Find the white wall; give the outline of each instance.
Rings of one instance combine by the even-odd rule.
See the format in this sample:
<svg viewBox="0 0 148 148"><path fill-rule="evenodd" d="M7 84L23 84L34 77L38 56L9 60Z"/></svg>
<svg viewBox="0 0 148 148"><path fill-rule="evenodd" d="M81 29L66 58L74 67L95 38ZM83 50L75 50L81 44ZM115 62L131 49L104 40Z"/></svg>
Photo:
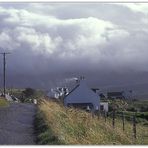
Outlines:
<svg viewBox="0 0 148 148"><path fill-rule="evenodd" d="M102 105L104 109L104 111L108 112L108 102L100 102L100 107Z"/></svg>

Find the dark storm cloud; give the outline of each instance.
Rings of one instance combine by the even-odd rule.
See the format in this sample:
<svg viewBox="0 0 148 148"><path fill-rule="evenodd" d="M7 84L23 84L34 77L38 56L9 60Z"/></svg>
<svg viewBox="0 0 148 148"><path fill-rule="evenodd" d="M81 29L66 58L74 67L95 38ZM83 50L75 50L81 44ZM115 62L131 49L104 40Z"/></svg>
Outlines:
<svg viewBox="0 0 148 148"><path fill-rule="evenodd" d="M148 72L147 63L148 65L147 55L148 53L147 48L147 40L148 31L147 27L148 23L147 10L148 6L147 4L138 6L133 4L77 4L49 4L22 3L20 4L6 3L1 5L0 10L0 43L1 51L10 51L12 54L8 56L7 67L8 65L8 75L9 81L18 86L25 86L30 85L38 87L46 87L55 84L58 79L69 77L74 77L78 75L85 75L88 79L92 80L93 84L104 85L111 84L109 85L128 83L132 83L137 77L136 73ZM143 83L146 79L146 78L141 81L138 83ZM1 74L2 72L2 66L1 68Z"/></svg>

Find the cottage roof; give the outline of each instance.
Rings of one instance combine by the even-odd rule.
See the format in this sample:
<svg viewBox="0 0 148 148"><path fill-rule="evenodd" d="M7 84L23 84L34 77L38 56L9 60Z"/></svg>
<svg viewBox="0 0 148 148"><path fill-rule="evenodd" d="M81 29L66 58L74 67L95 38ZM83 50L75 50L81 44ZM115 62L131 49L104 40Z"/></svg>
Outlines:
<svg viewBox="0 0 148 148"><path fill-rule="evenodd" d="M81 98L86 97L84 98L89 98L91 95L92 98L97 97L98 99L98 95L91 89L86 85L85 80L81 80L80 83L73 88L68 95L65 96L65 100L67 97L68 99L70 95L70 99L72 97L73 98L74 97Z"/></svg>
<svg viewBox="0 0 148 148"><path fill-rule="evenodd" d="M65 105L72 104L92 104L94 109L98 109L99 108L100 96L96 93L93 91L86 85L85 80L81 80L78 86L77 84L76 87L73 89L72 90L66 97L65 95L64 103Z"/></svg>

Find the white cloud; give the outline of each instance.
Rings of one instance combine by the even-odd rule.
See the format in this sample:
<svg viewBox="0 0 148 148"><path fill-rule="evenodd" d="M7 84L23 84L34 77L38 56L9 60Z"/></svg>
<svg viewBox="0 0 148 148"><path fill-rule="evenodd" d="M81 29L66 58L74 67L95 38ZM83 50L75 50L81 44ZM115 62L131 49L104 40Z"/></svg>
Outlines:
<svg viewBox="0 0 148 148"><path fill-rule="evenodd" d="M20 44L15 42L12 38L13 37L10 37L8 33L6 32L8 31L4 32L4 31L0 33L0 46L1 50L12 50L19 47Z"/></svg>
<svg viewBox="0 0 148 148"><path fill-rule="evenodd" d="M35 52L46 54L52 54L62 40L60 37L55 37L57 38L52 39L48 33L42 33L38 32L33 29L25 28L15 28L17 29L13 31L17 31L17 33L18 33L16 38L17 42L23 43L29 45L31 49Z"/></svg>
<svg viewBox="0 0 148 148"><path fill-rule="evenodd" d="M117 6L113 4L103 4L105 5L96 4L89 6L83 5L82 10L78 7L77 9L78 4L74 6L70 4L60 6L47 4L46 7L39 5L30 6L22 5L19 9L11 7L6 8L4 7L0 7L0 17L1 21L0 26L0 47L6 48L14 50L12 56L11 63L16 63L16 70L21 69L22 74L27 68L33 73L38 73L44 71L48 73L54 71L58 72L76 69L84 70L87 69L93 69L95 71L99 69L113 69L117 71L124 70L123 67L143 70L147 70L147 44L148 40L147 37L148 33L147 24L146 8L140 7L133 4L121 4ZM63 11L65 12L62 17L57 16ZM53 10L55 12L48 13ZM82 16L80 12L84 12ZM66 8L69 8L68 13ZM59 13L54 15L57 11ZM20 63L16 61L21 61Z"/></svg>
<svg viewBox="0 0 148 148"><path fill-rule="evenodd" d="M148 4L146 3L118 3L118 5L126 6L127 7L131 10L135 12L140 12L141 13L148 14Z"/></svg>
<svg viewBox="0 0 148 148"><path fill-rule="evenodd" d="M4 19L4 22L7 23L8 27L15 24L13 30L9 29L9 37L15 36L15 43L18 44L18 43L23 45L26 44L31 50L35 52L40 53L51 56L53 54L60 58L64 59L65 57L74 58L82 58L80 57L91 58L100 54L99 47L101 44L105 44L114 40L118 40L120 37L120 40L125 37L128 36L128 32L120 28L116 25L111 23L111 22L92 17L75 19L64 19L66 20L59 19L53 16L40 14L36 13L26 10L22 9L18 10L13 8L7 9L7 10L1 7L0 10L0 16L3 13L7 13L7 15Z"/></svg>

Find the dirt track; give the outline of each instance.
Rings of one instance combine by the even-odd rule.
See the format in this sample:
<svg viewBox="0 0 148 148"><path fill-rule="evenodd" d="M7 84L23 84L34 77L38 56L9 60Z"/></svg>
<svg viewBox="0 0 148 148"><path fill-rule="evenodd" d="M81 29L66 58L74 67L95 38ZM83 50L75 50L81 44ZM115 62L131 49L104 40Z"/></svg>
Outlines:
<svg viewBox="0 0 148 148"><path fill-rule="evenodd" d="M4 108L0 108L0 145L34 145L35 143L34 141L35 139L33 126L33 122L36 108L34 104L12 103L9 107Z"/></svg>

